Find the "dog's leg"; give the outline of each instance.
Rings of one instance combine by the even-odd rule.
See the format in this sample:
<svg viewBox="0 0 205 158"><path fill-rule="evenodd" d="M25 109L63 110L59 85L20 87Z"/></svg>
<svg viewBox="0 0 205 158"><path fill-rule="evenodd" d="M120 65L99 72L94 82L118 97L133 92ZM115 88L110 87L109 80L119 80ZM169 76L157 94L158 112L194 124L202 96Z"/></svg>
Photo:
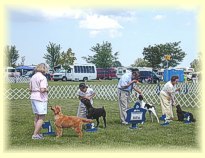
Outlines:
<svg viewBox="0 0 205 158"><path fill-rule="evenodd" d="M60 127L56 127L56 138L58 138L62 136L62 128Z"/></svg>
<svg viewBox="0 0 205 158"><path fill-rule="evenodd" d="M155 110L152 110L152 112L156 118L158 123L159 123L159 120Z"/></svg>
<svg viewBox="0 0 205 158"><path fill-rule="evenodd" d="M151 110L148 110L150 117L150 118L153 123L153 119Z"/></svg>
<svg viewBox="0 0 205 158"><path fill-rule="evenodd" d="M83 125L80 125L74 129L77 134L78 134L79 138L82 138L83 134L82 131L82 127L79 127Z"/></svg>
<svg viewBox="0 0 205 158"><path fill-rule="evenodd" d="M96 128L97 127L99 126L99 118L96 118L97 124Z"/></svg>
<svg viewBox="0 0 205 158"><path fill-rule="evenodd" d="M106 118L107 117L103 116L104 126L105 129L106 127Z"/></svg>

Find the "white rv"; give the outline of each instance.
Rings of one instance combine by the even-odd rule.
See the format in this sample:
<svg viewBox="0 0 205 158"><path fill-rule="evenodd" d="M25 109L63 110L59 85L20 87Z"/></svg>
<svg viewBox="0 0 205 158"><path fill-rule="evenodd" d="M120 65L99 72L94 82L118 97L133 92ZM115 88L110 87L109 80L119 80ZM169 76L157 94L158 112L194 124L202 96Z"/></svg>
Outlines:
<svg viewBox="0 0 205 158"><path fill-rule="evenodd" d="M60 69L53 74L53 80L56 81L60 80L65 81L69 80L74 81L78 81L82 80L84 81L89 80L93 80L97 78L97 75L96 66L92 64L74 64L76 65L71 65L69 69L68 70L62 69Z"/></svg>
<svg viewBox="0 0 205 158"><path fill-rule="evenodd" d="M129 71L126 67L117 67L116 70L116 75L118 79L120 79L122 75Z"/></svg>

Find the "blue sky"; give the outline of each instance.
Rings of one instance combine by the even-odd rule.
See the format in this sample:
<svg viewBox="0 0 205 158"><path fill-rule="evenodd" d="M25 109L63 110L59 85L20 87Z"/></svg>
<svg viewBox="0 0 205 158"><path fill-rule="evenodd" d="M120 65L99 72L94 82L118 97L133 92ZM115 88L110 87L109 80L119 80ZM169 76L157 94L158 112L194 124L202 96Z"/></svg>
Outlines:
<svg viewBox="0 0 205 158"><path fill-rule="evenodd" d="M119 60L123 66L130 66L138 58L143 58L142 52L144 47L156 44L164 44L168 42L176 42L181 41L181 47L187 55L179 66L188 67L193 60L197 58L197 53L201 51L198 48L198 13L195 9L188 10L177 8L112 8L113 9L105 8L83 8L58 8L52 9L46 8L42 9L22 8L8 8L7 12L8 16L8 45L15 45L19 51L20 57L18 63L20 63L21 56L25 56L25 65L37 64L46 61L43 57L46 52L46 47L49 43L49 41L61 45L61 51L65 51L71 47L77 58L77 63L85 63L81 56L95 55L90 49L90 48L98 43L102 44L103 41L107 41L112 44L113 52L119 52Z"/></svg>

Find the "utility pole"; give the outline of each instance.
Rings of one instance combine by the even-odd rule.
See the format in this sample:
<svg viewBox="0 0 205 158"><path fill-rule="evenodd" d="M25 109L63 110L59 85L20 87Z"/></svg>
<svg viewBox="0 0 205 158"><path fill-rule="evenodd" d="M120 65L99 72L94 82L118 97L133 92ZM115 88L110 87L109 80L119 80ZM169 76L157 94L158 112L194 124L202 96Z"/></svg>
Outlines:
<svg viewBox="0 0 205 158"><path fill-rule="evenodd" d="M164 57L167 63L166 70L167 68L167 81L168 79L168 63L170 59L171 61L171 55L165 55Z"/></svg>

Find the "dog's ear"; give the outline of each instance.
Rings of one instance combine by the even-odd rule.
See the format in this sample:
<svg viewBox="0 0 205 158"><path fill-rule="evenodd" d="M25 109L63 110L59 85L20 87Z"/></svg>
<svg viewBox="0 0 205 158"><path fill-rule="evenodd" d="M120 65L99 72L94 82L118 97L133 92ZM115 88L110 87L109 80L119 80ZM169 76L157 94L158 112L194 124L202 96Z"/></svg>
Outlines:
<svg viewBox="0 0 205 158"><path fill-rule="evenodd" d="M54 109L51 105L50 108L51 110L55 110Z"/></svg>
<svg viewBox="0 0 205 158"><path fill-rule="evenodd" d="M140 94L138 98L140 99L138 100L143 100L143 96L141 95Z"/></svg>
<svg viewBox="0 0 205 158"><path fill-rule="evenodd" d="M56 105L54 109L55 114L59 114L61 111L61 107L58 105Z"/></svg>
<svg viewBox="0 0 205 158"><path fill-rule="evenodd" d="M60 106L56 106L57 111L60 112L61 111L61 107Z"/></svg>

